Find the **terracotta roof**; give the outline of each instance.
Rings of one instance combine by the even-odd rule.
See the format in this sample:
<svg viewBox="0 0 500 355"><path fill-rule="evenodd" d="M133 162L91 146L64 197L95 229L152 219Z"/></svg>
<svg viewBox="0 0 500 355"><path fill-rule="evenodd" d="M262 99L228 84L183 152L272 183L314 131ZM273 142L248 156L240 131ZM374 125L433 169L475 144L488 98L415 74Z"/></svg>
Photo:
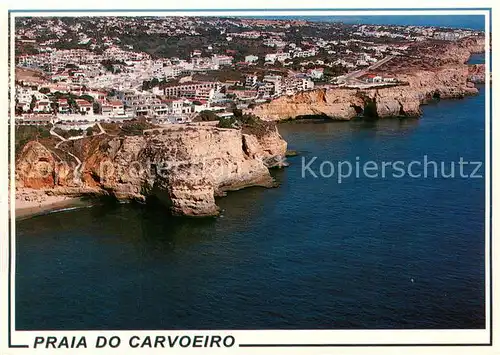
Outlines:
<svg viewBox="0 0 500 355"><path fill-rule="evenodd" d="M89 106L93 105L89 102L83 99L77 99L74 101L78 104L76 105L83 106Z"/></svg>
<svg viewBox="0 0 500 355"><path fill-rule="evenodd" d="M123 102L119 100L110 100L108 101L110 105L115 106L123 106Z"/></svg>

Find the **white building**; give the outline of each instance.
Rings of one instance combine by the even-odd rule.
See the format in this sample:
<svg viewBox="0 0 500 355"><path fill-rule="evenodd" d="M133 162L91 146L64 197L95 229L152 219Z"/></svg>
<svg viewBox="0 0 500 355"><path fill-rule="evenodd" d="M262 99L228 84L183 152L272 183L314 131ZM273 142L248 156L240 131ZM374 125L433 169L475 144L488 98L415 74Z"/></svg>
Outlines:
<svg viewBox="0 0 500 355"><path fill-rule="evenodd" d="M248 87L252 87L256 85L257 83L257 75L247 75L245 78L245 86Z"/></svg>
<svg viewBox="0 0 500 355"><path fill-rule="evenodd" d="M265 59L266 62L275 63L275 61L283 62L287 59L289 59L291 58L290 53L284 52L282 53L274 53L266 54Z"/></svg>
<svg viewBox="0 0 500 355"><path fill-rule="evenodd" d="M232 65L233 59L234 58L230 56L218 55L213 55L212 57L212 61L214 65L221 66L227 66Z"/></svg>
<svg viewBox="0 0 500 355"><path fill-rule="evenodd" d="M302 58L314 56L316 55L316 50L312 49L308 50L295 52L293 55L293 58Z"/></svg>
<svg viewBox="0 0 500 355"><path fill-rule="evenodd" d="M258 61L259 57L254 55L247 55L249 56L245 56L245 62L248 63L254 63Z"/></svg>

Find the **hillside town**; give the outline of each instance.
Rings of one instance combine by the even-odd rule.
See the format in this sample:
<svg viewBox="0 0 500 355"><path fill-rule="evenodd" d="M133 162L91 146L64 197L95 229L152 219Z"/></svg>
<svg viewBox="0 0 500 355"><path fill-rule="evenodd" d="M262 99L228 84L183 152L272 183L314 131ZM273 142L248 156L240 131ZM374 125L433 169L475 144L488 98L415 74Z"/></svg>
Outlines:
<svg viewBox="0 0 500 355"><path fill-rule="evenodd" d="M285 96L320 88L350 87L362 88L405 85L393 77L377 74L376 67L389 64L395 58L411 55L411 50L416 44L430 42L437 44L482 35L479 31L443 28L411 26L351 25L331 22L312 22L284 19L196 17L41 17L16 19L15 44L16 49L15 108L16 125L50 125L60 130L71 131L80 136L85 133L96 134L92 127L103 122L119 124L141 118L158 125L227 118L242 110Z"/></svg>

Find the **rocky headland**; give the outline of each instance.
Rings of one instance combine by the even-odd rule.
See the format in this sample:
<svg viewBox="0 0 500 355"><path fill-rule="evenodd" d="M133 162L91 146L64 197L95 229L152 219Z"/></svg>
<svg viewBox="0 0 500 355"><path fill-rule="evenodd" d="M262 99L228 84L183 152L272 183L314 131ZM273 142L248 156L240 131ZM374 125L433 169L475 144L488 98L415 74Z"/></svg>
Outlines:
<svg viewBox="0 0 500 355"><path fill-rule="evenodd" d="M414 45L409 55L394 58L371 72L378 75L395 78L402 84L398 85L364 89L339 87L325 88L304 92L291 96L282 96L270 102L259 105L252 109L245 111L269 121L278 121L299 118L305 116L323 116L338 120L349 120L358 116L381 118L388 117L418 117L421 113L420 106L431 100L453 98L462 98L467 95L475 95L478 91L473 84L484 82L484 65L468 65L467 62L471 54L484 52L484 37L473 37L446 44L440 43L431 44L427 43Z"/></svg>
<svg viewBox="0 0 500 355"><path fill-rule="evenodd" d="M256 131L241 129L225 129L207 125L178 125L146 131L142 135L128 136L115 136L103 135L65 142L58 150L64 149L79 159L73 160L69 154L63 155L37 141L28 142L19 153L16 160L16 202L22 205L22 201L45 201L47 196L79 197L88 196L109 196L121 201L135 201L144 202L149 198L156 198L168 206L174 215L209 216L219 214L214 198L222 195L227 191L253 186L271 187L274 183L268 168L283 166L287 145L273 124L265 124Z"/></svg>

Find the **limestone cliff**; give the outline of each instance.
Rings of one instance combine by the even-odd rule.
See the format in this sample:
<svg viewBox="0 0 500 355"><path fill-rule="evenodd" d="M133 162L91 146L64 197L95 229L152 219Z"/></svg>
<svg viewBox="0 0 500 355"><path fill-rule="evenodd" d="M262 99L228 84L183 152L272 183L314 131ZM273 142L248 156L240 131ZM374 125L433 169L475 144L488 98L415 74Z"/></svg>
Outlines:
<svg viewBox="0 0 500 355"><path fill-rule="evenodd" d="M235 190L249 186L272 186L273 180L267 168L280 165L286 152L286 143L279 134L275 126L267 126L258 136L235 129L223 129L207 126L173 125L167 128L152 131L140 136L99 136L66 143L66 148L82 161L81 165L60 158L50 149L35 141L26 144L18 156L16 163L16 188L20 194L27 188L54 194L79 196L90 195L104 195L113 196L120 200L146 201L151 196L157 197L168 206L174 215L205 216L219 213L214 198L230 190Z"/></svg>
<svg viewBox="0 0 500 355"><path fill-rule="evenodd" d="M469 68L468 76L468 80L473 83L484 84L485 82L485 64L476 64L472 65L469 65L468 70Z"/></svg>
<svg viewBox="0 0 500 355"><path fill-rule="evenodd" d="M376 73L386 77L393 77L400 81L403 85L367 89L345 88L326 88L303 92L290 96L282 96L268 103L261 104L246 112L254 114L268 121L276 121L290 119L310 115L320 115L339 120L349 120L359 115L379 117L408 116L420 116L420 105L431 99L442 98L461 98L467 95L477 94L477 90L471 80L471 75L466 62L472 53L484 51L484 36L475 38L467 38L456 43L451 43L444 45L417 44L410 55L393 59L377 69Z"/></svg>

